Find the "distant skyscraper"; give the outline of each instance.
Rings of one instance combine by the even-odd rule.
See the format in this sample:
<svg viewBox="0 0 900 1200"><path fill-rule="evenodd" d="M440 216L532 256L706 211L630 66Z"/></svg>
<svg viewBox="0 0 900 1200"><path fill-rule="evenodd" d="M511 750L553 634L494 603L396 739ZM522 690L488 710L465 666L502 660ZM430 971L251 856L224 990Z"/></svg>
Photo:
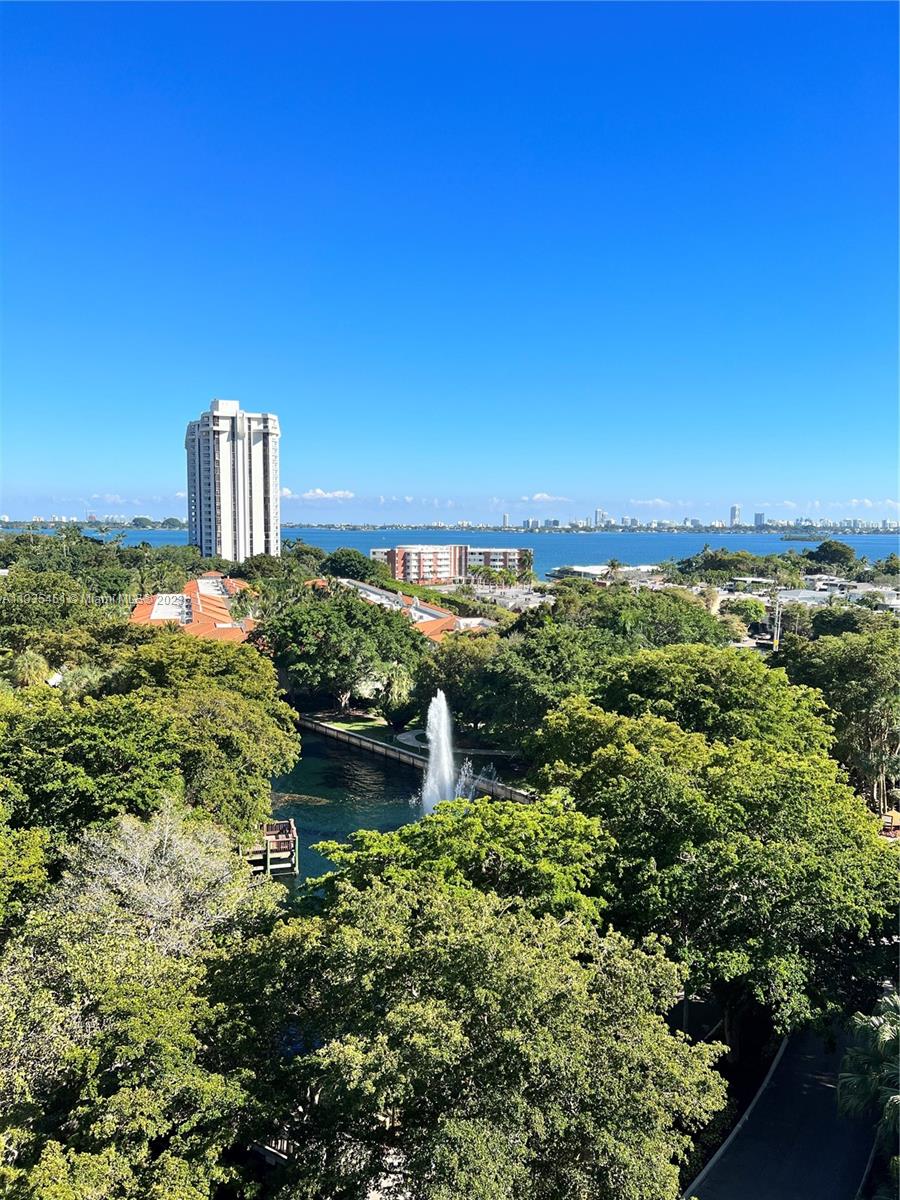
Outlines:
<svg viewBox="0 0 900 1200"><path fill-rule="evenodd" d="M505 529L509 528L510 518L508 513L504 513L502 519L502 527Z"/></svg>
<svg viewBox="0 0 900 1200"><path fill-rule="evenodd" d="M756 512L754 515L754 524L755 528L761 528L765 527L765 514L761 512Z"/></svg>
<svg viewBox="0 0 900 1200"><path fill-rule="evenodd" d="M740 505L731 505L730 514L730 523L731 527L741 526L741 510Z"/></svg>
<svg viewBox="0 0 900 1200"><path fill-rule="evenodd" d="M197 545L204 556L218 556L237 563L255 554L280 555L279 421L273 413L244 413L236 401L215 399L199 419L188 423L186 435L189 543Z"/></svg>

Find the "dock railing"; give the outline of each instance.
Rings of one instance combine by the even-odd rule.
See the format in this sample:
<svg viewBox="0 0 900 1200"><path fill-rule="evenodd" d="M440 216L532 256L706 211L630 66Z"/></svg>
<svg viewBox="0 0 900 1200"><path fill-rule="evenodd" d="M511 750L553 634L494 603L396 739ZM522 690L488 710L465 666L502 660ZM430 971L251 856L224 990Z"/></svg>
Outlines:
<svg viewBox="0 0 900 1200"><path fill-rule="evenodd" d="M298 719L300 726L337 741L391 760L402 762L423 771L427 768L428 760L426 756L353 732L345 730L313 717L301 714ZM534 796L530 793L496 780L477 778L476 789L478 794L525 803L533 802Z"/></svg>

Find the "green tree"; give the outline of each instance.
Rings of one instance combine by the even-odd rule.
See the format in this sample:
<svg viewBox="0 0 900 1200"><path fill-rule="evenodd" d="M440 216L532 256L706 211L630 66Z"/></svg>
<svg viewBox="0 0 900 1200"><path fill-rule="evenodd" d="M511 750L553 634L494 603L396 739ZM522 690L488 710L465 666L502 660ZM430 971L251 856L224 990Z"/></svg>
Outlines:
<svg viewBox="0 0 900 1200"><path fill-rule="evenodd" d="M221 1185L238 1182L231 1148L244 1143L254 1104L251 1071L212 1050L217 1009L207 987L207 965L271 924L275 914L274 884L255 884L224 838L208 828L185 825L170 808L146 825L127 819L109 831L92 833L76 848L62 882L9 941L0 961L0 1129L7 1151L0 1181L7 1195L66 1200L208 1200Z"/></svg>
<svg viewBox="0 0 900 1200"><path fill-rule="evenodd" d="M713 991L725 1008L727 1041L737 1049L742 1015L751 1002L767 1007L779 1028L789 1028L815 1017L830 1017L866 1000L886 972L897 893L897 857L863 804L838 777L836 764L821 752L784 750L764 741L714 742L650 714L625 719L574 697L548 716L531 745L539 787L562 790L583 812L599 819L616 844L610 876L619 880L607 912L614 926L637 938L654 931L670 937L674 956L687 967L692 989Z"/></svg>
<svg viewBox="0 0 900 1200"><path fill-rule="evenodd" d="M487 665L499 651L500 640L494 632L482 634L452 634L444 638L431 654L420 661L415 677L414 699L424 719L429 703L438 690L443 690L455 721L471 729L478 729L489 721L493 712L496 699L495 691L487 674Z"/></svg>
<svg viewBox="0 0 900 1200"><path fill-rule="evenodd" d="M321 568L322 574L342 578L348 578L361 581L376 582L384 578L390 578L390 572L385 564L377 563L356 549L344 547L335 550L322 561Z"/></svg>
<svg viewBox="0 0 900 1200"><path fill-rule="evenodd" d="M199 674L189 683L176 683L179 661L165 638L150 656L127 665L142 686L123 695L59 695L55 689L29 689L0 699L0 777L9 780L14 794L12 816L15 826L43 825L66 834L123 813L149 815L169 795L183 796L192 804L209 812L240 838L248 839L270 812L270 778L291 767L299 751L291 710L274 696L271 665L260 659L258 676L250 677L263 694L250 698ZM221 645L204 642L204 653L190 660L201 663L206 653L222 666ZM171 682L158 688L144 681L156 669ZM178 634L179 645L193 640Z"/></svg>
<svg viewBox="0 0 900 1200"><path fill-rule="evenodd" d="M602 1200L664 1200L678 1196L678 1166L690 1148L690 1137L722 1104L723 1083L711 1067L719 1048L692 1044L669 1032L662 1015L676 995L680 973L652 943L640 950L613 933L604 938L583 921L537 917L506 898L411 875L400 881L373 880L361 889L342 882L320 914L293 920L260 948L260 995L240 1026L256 1031L260 1071L272 1073L260 1083L274 1097L273 1116L294 1145L283 1194L364 1195L374 1188L400 1189L413 1200L449 1200L464 1195L489 1200L590 1196ZM286 1064L273 1052L285 1024L302 1031L295 1056Z"/></svg>
<svg viewBox="0 0 900 1200"><path fill-rule="evenodd" d="M257 645L269 651L295 693L310 698L331 695L341 709L346 709L352 697L365 690L376 691L390 664L402 664L412 671L428 651L424 639L403 614L364 601L347 588L338 587L311 589L293 605L261 622L250 638Z"/></svg>
<svg viewBox="0 0 900 1200"><path fill-rule="evenodd" d="M22 917L47 885L50 850L49 832L44 828L14 829L9 826L11 784L0 781L0 944L5 937L11 925Z"/></svg>
<svg viewBox="0 0 900 1200"><path fill-rule="evenodd" d="M414 681L412 674L405 664L398 662L391 662L383 668L381 676L381 687L378 698L378 709L392 727L401 729L415 714L416 708L412 700Z"/></svg>
<svg viewBox="0 0 900 1200"><path fill-rule="evenodd" d="M813 613L808 605L793 602L784 605L782 609L782 634L792 634L807 637L812 635L812 623Z"/></svg>
<svg viewBox="0 0 900 1200"><path fill-rule="evenodd" d="M836 735L835 754L852 773L877 813L883 813L888 806L891 787L900 776L900 689L897 676L897 664L900 659L900 628L892 625L870 632L820 637L814 641L785 639L775 659L797 683L819 689L831 711Z"/></svg>
<svg viewBox="0 0 900 1200"><path fill-rule="evenodd" d="M581 627L590 627L627 639L627 647L659 647L675 643L701 643L720 646L727 642L728 635L717 620L706 609L702 600L681 589L654 590L647 588L634 589L622 584L602 589L590 585L585 589L572 590L571 586L557 590L559 597L553 609L553 619ZM577 604L571 607L566 598L573 595L577 597Z"/></svg>
<svg viewBox="0 0 900 1200"><path fill-rule="evenodd" d="M520 551L519 560L518 581L522 583L530 583L534 578L534 553L532 549L528 548L524 548Z"/></svg>
<svg viewBox="0 0 900 1200"><path fill-rule="evenodd" d="M505 744L518 745L528 731L534 729L546 712L567 696L580 693L592 693L599 685L604 665L620 646L619 640L605 629L593 627L579 628L569 624L546 620L535 624L523 634L513 634L500 640L497 652L485 666L487 729Z"/></svg>
<svg viewBox="0 0 900 1200"><path fill-rule="evenodd" d="M722 602L719 608L720 614L732 614L747 626L764 621L766 617L766 607L764 602L754 597L743 596L726 599Z"/></svg>
<svg viewBox="0 0 900 1200"><path fill-rule="evenodd" d="M159 804L163 794L179 792L178 750L168 712L131 695L65 701L52 689L28 689L13 697L0 697L0 779L6 779L12 790L12 821L17 827L43 826L69 835L93 821L104 820L122 812L147 813Z"/></svg>
<svg viewBox="0 0 900 1200"><path fill-rule="evenodd" d="M667 573L673 581L694 584L723 584L740 577L766 578L787 586L799 586L803 570L809 567L808 561L792 551L786 554L777 554L758 556L746 551L734 551L724 547L712 548L707 545L700 553L673 564L667 564Z"/></svg>
<svg viewBox="0 0 900 1200"><path fill-rule="evenodd" d="M186 635L178 630L163 630L149 643L124 649L106 684L108 692L132 692L141 688L150 688L168 693L199 687L224 688L263 706L283 719L290 719L290 711L280 702L277 676L271 662L249 644L212 641Z"/></svg>
<svg viewBox="0 0 900 1200"><path fill-rule="evenodd" d="M265 707L227 689L196 687L184 691L171 699L158 701L169 721L169 737L175 751L185 799L190 804L208 813L245 843L257 836L259 824L271 815L271 779L290 770L299 755L299 742L288 706L277 703L282 716L273 716Z"/></svg>
<svg viewBox="0 0 900 1200"><path fill-rule="evenodd" d="M51 670L45 658L35 650L26 647L20 654L12 656L8 664L5 664L4 675L15 688L38 686L46 683L51 674Z"/></svg>
<svg viewBox="0 0 900 1200"><path fill-rule="evenodd" d="M71 576L58 570L36 571L17 564L6 577L0 579L0 636L9 645L20 645L18 628L63 629L72 619L80 621L88 612L87 598L83 586Z"/></svg>
<svg viewBox="0 0 900 1200"><path fill-rule="evenodd" d="M527 804L486 799L449 801L439 805L435 812L390 834L366 829L350 835L349 843L325 842L316 848L340 869L332 880L348 880L361 887L374 878L396 878L399 872L428 872L453 885L466 884L510 898L522 898L533 911L563 915L574 909L596 920L604 908L605 864L613 843L598 821L563 805L558 799L543 799ZM308 886L318 889L317 880Z"/></svg>
<svg viewBox="0 0 900 1200"><path fill-rule="evenodd" d="M845 573L851 570L857 563L855 550L847 544L836 540L825 540L814 549L804 551L802 557L809 563L832 568L835 573Z"/></svg>
<svg viewBox="0 0 900 1200"><path fill-rule="evenodd" d="M883 559L878 561L873 564L876 575L890 576L896 576L900 575L900 558L894 551Z"/></svg>
<svg viewBox="0 0 900 1200"><path fill-rule="evenodd" d="M839 636L845 633L860 633L890 627L896 623L893 615L885 612L874 612L869 604L859 603L836 603L818 608L812 615L810 626L810 636L816 638L827 636Z"/></svg>
<svg viewBox="0 0 900 1200"><path fill-rule="evenodd" d="M602 706L625 715L651 713L673 721L685 729L725 740L751 738L772 743L782 749L803 752L827 749L833 736L822 716L824 705L811 688L792 684L783 670L769 668L756 652L694 645L674 645L641 652L611 663L602 682L592 695Z"/></svg>
<svg viewBox="0 0 900 1200"><path fill-rule="evenodd" d="M879 1143L894 1152L900 1132L900 996L895 986L880 998L871 1014L856 1012L850 1020L854 1041L845 1054L839 1079L838 1099L842 1110L856 1116L872 1116L876 1117Z"/></svg>

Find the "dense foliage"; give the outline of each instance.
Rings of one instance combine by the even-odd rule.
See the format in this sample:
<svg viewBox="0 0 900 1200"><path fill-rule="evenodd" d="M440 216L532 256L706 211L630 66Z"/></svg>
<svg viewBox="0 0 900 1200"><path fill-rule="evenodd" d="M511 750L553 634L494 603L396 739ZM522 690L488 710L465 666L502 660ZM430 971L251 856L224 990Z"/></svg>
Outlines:
<svg viewBox="0 0 900 1200"><path fill-rule="evenodd" d="M679 973L654 944L637 949L618 935L602 936L584 921L540 916L499 896L409 872L394 880L372 880L362 887L340 880L322 914L290 921L260 946L261 995L242 1022L273 1046L285 1015L301 1034L296 1055L287 1063L263 1051L259 1060L270 1067L269 1091L281 1098L283 1129L294 1145L281 1197L365 1195L374 1187L385 1197L448 1200L464 1197L554 1200L561 1196L656 1200L678 1196L678 1163L690 1147L690 1136L722 1103L722 1085L710 1068L719 1051L670 1033L661 1015L675 999Z"/></svg>
<svg viewBox="0 0 900 1200"><path fill-rule="evenodd" d="M337 578L390 580L359 552L289 544L281 560L258 556L235 569L250 583L240 602L260 619L251 644L218 643L127 623L130 598L215 568L192 548L106 545L71 528L55 537L0 536L0 752L0 1192L12 1200L332 1200L378 1193L387 1200L673 1200L725 1097L719 1047L671 1031L675 1001L698 994L720 1006L732 1060L750 1013L783 1030L872 1008L890 965L897 898L897 852L866 805L887 807L898 774L897 623L861 604L785 613L783 647L770 659L728 645L759 612L759 602L731 601L715 616L715 594L566 582L549 590L552 605L432 644L400 613L365 602ZM398 726L420 714L440 686L467 735L507 746L536 794L533 803L448 798L433 814L393 832L363 831L321 847L334 869L293 893L251 876L239 853L271 811L269 779L294 763L299 745L285 691L298 706L376 706ZM791 579L812 568L861 575L868 567L829 544L762 564L714 550L671 568L682 583L767 571ZM841 1090L846 1102L877 1112L885 1079L879 1039L861 1019ZM248 1148L278 1137L288 1156L267 1172ZM491 612L471 595L445 602Z"/></svg>
<svg viewBox="0 0 900 1200"><path fill-rule="evenodd" d="M292 694L308 703L331 699L343 710L353 696L374 695L400 667L411 674L428 650L424 639L403 614L368 603L344 586L322 584L304 588L295 601L261 625L251 639L273 656Z"/></svg>
<svg viewBox="0 0 900 1200"><path fill-rule="evenodd" d="M835 751L841 762L850 770L875 810L882 813L890 806L891 790L900 776L900 678L897 673L900 660L900 626L890 617L888 624L880 623L866 632L850 632L834 636L822 636L810 641L795 637L785 639L776 660L796 682L819 689L831 711L836 737Z"/></svg>
<svg viewBox="0 0 900 1200"><path fill-rule="evenodd" d="M676 957L686 965L695 988L714 990L733 1019L751 999L768 1009L783 1028L817 1016L832 1016L872 993L889 968L897 896L897 863L894 848L883 840L865 806L840 779L834 762L818 749L780 748L753 735L723 743L651 714L617 717L577 697L550 714L534 739L533 754L540 763L539 784L572 801L581 812L596 818L615 841L616 871L605 894L612 924L636 937L654 931L670 937Z"/></svg>

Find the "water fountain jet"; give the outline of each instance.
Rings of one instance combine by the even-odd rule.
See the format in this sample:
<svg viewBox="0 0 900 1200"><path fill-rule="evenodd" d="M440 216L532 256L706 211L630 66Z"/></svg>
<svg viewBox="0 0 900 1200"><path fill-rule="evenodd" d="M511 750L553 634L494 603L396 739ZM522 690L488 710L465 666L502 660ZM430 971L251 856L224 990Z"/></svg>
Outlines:
<svg viewBox="0 0 900 1200"><path fill-rule="evenodd" d="M426 812L432 812L439 802L458 798L473 799L479 786L497 775L490 766L486 772L476 773L470 760L466 758L457 775L453 751L452 720L444 692L439 689L430 703L427 716L426 731L429 750L428 762L421 797L422 804Z"/></svg>
<svg viewBox="0 0 900 1200"><path fill-rule="evenodd" d="M422 804L429 813L441 800L455 799L456 773L453 757L452 724L449 708L443 691L439 690L430 703L427 716L426 732L429 750L428 763L422 793Z"/></svg>

